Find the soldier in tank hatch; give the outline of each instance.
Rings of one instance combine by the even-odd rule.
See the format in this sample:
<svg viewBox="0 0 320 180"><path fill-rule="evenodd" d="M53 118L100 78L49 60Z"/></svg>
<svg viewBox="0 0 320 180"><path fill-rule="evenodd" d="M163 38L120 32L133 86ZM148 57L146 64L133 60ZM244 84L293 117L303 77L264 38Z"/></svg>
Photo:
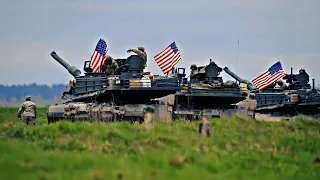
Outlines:
<svg viewBox="0 0 320 180"><path fill-rule="evenodd" d="M190 73L190 77L194 75L199 73L197 69L197 66L194 64L192 64L190 68L191 72Z"/></svg>
<svg viewBox="0 0 320 180"><path fill-rule="evenodd" d="M140 56L144 61L144 67L147 67L147 53L145 52L145 48L143 46L139 46L138 49L130 49L127 51L128 53L133 52Z"/></svg>
<svg viewBox="0 0 320 180"><path fill-rule="evenodd" d="M113 58L108 55L106 55L106 57L102 66L103 71L104 71L107 76L109 75L113 75L114 71L118 68L119 68L118 64L117 63Z"/></svg>
<svg viewBox="0 0 320 180"><path fill-rule="evenodd" d="M26 100L22 105L19 110L17 114L17 117L21 119L21 115L22 117L24 122L28 125L34 126L35 124L35 120L37 116L37 112L35 103L31 101L31 97L27 95L25 100Z"/></svg>

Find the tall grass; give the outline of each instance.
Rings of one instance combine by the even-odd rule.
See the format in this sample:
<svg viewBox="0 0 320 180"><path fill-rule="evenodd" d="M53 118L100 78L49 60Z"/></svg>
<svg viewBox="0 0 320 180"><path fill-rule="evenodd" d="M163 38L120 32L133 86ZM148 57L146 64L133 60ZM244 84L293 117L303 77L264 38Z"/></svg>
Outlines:
<svg viewBox="0 0 320 180"><path fill-rule="evenodd" d="M176 121L155 124L153 131L146 131L143 125L123 122L111 123L85 123L81 122L71 123L64 121L49 125L45 121L45 108L39 108L39 115L36 127L28 127L15 117L17 108L1 108L0 113L0 179L186 179L268 179L318 179L320 175L320 165L315 160L320 154L320 123L315 120L306 120L302 118L298 120L272 123L244 119L235 117L231 119L211 119L212 133L210 137L203 137L198 134L198 122Z"/></svg>

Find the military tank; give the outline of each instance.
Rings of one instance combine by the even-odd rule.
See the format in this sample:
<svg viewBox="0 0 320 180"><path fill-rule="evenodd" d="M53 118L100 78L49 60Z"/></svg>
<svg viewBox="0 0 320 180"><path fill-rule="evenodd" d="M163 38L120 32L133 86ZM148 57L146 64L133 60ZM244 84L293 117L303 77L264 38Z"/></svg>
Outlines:
<svg viewBox="0 0 320 180"><path fill-rule="evenodd" d="M260 91L256 89L250 89L250 93L254 93L256 102L257 102L256 109L256 113L264 114L275 117L279 116L284 117L291 118L297 115L305 115L314 117L319 118L320 109L320 93L315 87L315 79L312 79L312 86L310 85L309 80L309 76L307 72L303 69L300 70L298 74L293 74L293 68L291 68L290 74L286 74L282 79L277 81L266 88ZM246 102L246 100L237 103L237 108L241 108ZM253 84L250 82L243 82L246 83ZM238 79L241 81L241 78Z"/></svg>
<svg viewBox="0 0 320 180"><path fill-rule="evenodd" d="M63 91L61 96L63 103L50 106L47 111L48 124L61 119L92 121L96 120L106 122L121 120L138 121L143 122L145 112L153 112L155 121L163 121L180 118L193 119L197 119L203 116L220 116L223 111L234 108L232 104L236 103L246 98L247 94L239 85L231 81L223 82L222 77L217 76L223 70L212 61L207 65L199 68L199 73L191 77L189 82L186 77L185 68L174 68L168 75L153 75L149 72L144 72L144 61L137 55L132 55L125 59L115 59L119 67L112 75L107 75L102 72L92 72L91 62L85 60L83 70L86 72L82 76L80 70L74 66L71 66L53 51L50 55L66 69L73 77Z"/></svg>
<svg viewBox="0 0 320 180"><path fill-rule="evenodd" d="M187 85L185 84L182 90L175 93L174 97L173 114L174 118L197 119L201 117L219 117L222 115L224 115L230 111L234 111L235 109L234 103L240 102L246 98L248 94L247 89L255 90L255 86L251 84L247 84L245 88L242 87L237 83L233 81L228 81L224 82L222 77L219 76L223 70L228 70L228 74L232 77L238 77L234 73L230 74L231 71L226 67L224 68L219 67L215 62L210 59L209 65L197 67L198 73L194 75L190 76L190 80ZM246 79L242 81L248 82Z"/></svg>
<svg viewBox="0 0 320 180"><path fill-rule="evenodd" d="M291 73L285 75L282 79L271 85L267 88L255 94L255 96L257 103L257 112L264 113L268 113L274 115L294 116L300 114L314 116L318 116L320 111L319 112L320 102L320 95L319 91L315 87L315 79L312 79L312 87L309 81L309 76L307 72L303 69L300 70L298 74L293 74L293 68L291 68ZM286 83L283 82L284 79Z"/></svg>

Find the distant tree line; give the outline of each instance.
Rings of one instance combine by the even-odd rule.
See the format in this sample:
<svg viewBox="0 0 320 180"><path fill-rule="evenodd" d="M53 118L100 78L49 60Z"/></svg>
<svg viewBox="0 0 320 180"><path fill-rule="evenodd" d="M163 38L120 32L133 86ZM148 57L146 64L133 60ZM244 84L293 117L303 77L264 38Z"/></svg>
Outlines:
<svg viewBox="0 0 320 180"><path fill-rule="evenodd" d="M28 95L32 97L32 101L37 102L35 103L39 106L44 106L52 104L61 102L60 96L62 92L66 85L64 84L53 84L52 86L46 85L38 85L35 83L31 83L33 84L13 85L0 85L0 107L7 106L20 106L22 102L24 102L26 96ZM319 84L316 88L320 90L320 85Z"/></svg>
<svg viewBox="0 0 320 180"><path fill-rule="evenodd" d="M65 87L67 85L63 84L53 84L52 86L46 85L38 85L35 83L31 83L33 84L13 85L0 85L0 106L19 106L24 100L27 95L31 96L33 101L34 101L40 106L54 103L59 101L60 95Z"/></svg>

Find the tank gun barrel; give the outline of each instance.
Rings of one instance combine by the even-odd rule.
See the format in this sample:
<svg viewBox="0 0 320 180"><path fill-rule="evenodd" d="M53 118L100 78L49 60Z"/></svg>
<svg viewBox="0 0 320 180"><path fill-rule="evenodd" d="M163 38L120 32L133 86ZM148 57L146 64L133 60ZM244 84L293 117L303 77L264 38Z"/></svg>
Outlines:
<svg viewBox="0 0 320 180"><path fill-rule="evenodd" d="M251 82L247 80L241 78L234 73L230 70L229 69L228 67L224 67L223 70L232 77L241 83L243 83L247 84L247 86L248 90L252 91L253 90L257 90L256 86Z"/></svg>
<svg viewBox="0 0 320 180"><path fill-rule="evenodd" d="M55 60L65 68L66 68L71 75L75 76L79 76L81 75L81 71L77 68L75 66L71 66L65 61L60 57L59 57L55 51L52 51L50 54Z"/></svg>

